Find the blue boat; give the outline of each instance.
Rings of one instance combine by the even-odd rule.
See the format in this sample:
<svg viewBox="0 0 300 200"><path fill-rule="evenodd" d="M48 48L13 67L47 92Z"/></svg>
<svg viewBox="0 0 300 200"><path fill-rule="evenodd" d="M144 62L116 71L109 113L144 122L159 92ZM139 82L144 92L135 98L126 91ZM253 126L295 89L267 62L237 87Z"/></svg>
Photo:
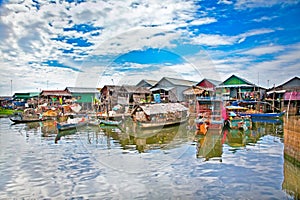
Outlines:
<svg viewBox="0 0 300 200"><path fill-rule="evenodd" d="M69 130L72 129L77 129L75 128L80 127L88 124L88 120L87 120L84 118L77 118L73 119L68 119L68 121L66 122L56 123L56 126L59 131Z"/></svg>
<svg viewBox="0 0 300 200"><path fill-rule="evenodd" d="M251 116L253 118L278 118L282 117L285 113L285 111L277 113L239 113L240 116Z"/></svg>

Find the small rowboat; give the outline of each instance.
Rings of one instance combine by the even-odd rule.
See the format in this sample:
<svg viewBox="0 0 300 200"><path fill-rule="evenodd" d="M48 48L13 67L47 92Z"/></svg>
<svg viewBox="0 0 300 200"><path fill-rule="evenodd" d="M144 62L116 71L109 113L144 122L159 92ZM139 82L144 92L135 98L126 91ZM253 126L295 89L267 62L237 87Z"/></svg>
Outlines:
<svg viewBox="0 0 300 200"><path fill-rule="evenodd" d="M36 122L45 121L46 119L41 118L43 119L17 119L9 118L12 122L17 123L25 123Z"/></svg>
<svg viewBox="0 0 300 200"><path fill-rule="evenodd" d="M20 113L16 113L10 116L9 117L10 120L15 123L24 123L37 122L43 121L47 120L40 115L41 116L22 116L24 115Z"/></svg>
<svg viewBox="0 0 300 200"><path fill-rule="evenodd" d="M72 129L77 129L75 128L80 127L88 124L88 120L85 120L85 118L74 118L72 119L68 119L67 122L56 123L56 126L59 131L69 130Z"/></svg>
<svg viewBox="0 0 300 200"><path fill-rule="evenodd" d="M123 122L121 121L107 120L99 120L100 124L102 124L110 126L117 126L121 124Z"/></svg>

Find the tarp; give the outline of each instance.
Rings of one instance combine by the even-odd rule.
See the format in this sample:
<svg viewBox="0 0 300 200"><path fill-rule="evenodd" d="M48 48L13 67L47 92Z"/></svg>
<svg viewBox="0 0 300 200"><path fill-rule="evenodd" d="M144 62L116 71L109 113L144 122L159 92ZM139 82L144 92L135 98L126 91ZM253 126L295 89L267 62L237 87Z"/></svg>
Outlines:
<svg viewBox="0 0 300 200"><path fill-rule="evenodd" d="M284 100L300 100L300 92L295 92L297 91L293 92L286 92L284 95Z"/></svg>

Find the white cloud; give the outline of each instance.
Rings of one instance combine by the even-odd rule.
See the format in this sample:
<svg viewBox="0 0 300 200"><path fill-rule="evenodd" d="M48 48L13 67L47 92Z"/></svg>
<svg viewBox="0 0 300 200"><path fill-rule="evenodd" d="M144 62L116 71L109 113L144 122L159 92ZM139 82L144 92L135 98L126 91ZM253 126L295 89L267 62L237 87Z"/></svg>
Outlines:
<svg viewBox="0 0 300 200"><path fill-rule="evenodd" d="M262 17L255 19L251 20L257 22L270 21L276 18L278 18L278 16L262 16Z"/></svg>
<svg viewBox="0 0 300 200"><path fill-rule="evenodd" d="M239 50L226 52L220 51L208 51L207 54L210 54L211 60L214 64L216 72L223 81L227 78L232 74L234 74L245 78L253 83L261 85L263 87L268 87L268 83L278 85L291 78L296 76L300 76L300 59L298 55L300 55L300 45L298 42L297 44L282 46L263 46L244 51ZM274 58L262 61L258 61L257 56L265 55L266 54L272 54ZM286 52L283 54L276 54L282 51ZM238 56L242 54L245 55Z"/></svg>
<svg viewBox="0 0 300 200"><path fill-rule="evenodd" d="M202 18L194 20L191 22L190 21L190 25L199 25L210 24L218 21L214 18L210 17L205 17L207 18Z"/></svg>
<svg viewBox="0 0 300 200"><path fill-rule="evenodd" d="M257 29L251 30L247 32L238 35L232 36L223 35L215 34L200 34L197 36L192 38L191 41L192 44L196 44L210 46L211 46L232 45L236 43L241 43L245 41L247 37L258 35L270 33L275 31L271 29L267 29L263 28L264 29Z"/></svg>
<svg viewBox="0 0 300 200"><path fill-rule="evenodd" d="M284 47L283 46L275 45L273 46L261 46L257 47L244 51L241 52L241 54L245 54L258 56L263 55L276 53L284 50Z"/></svg>
<svg viewBox="0 0 300 200"><path fill-rule="evenodd" d="M191 43L193 44L204 45L211 46L228 45L232 45L235 41L236 40L235 37L225 36L226 35L208 34L201 34L196 37L192 38Z"/></svg>
<svg viewBox="0 0 300 200"><path fill-rule="evenodd" d="M236 9L241 10L254 8L263 7L271 7L278 4L283 6L296 4L300 1L296 0L288 0L284 1L280 0L271 0L265 1L267 0L237 0L234 6L235 6Z"/></svg>
<svg viewBox="0 0 300 200"><path fill-rule="evenodd" d="M225 4L229 5L233 3L232 1L226 0L219 0L218 3L219 4Z"/></svg>

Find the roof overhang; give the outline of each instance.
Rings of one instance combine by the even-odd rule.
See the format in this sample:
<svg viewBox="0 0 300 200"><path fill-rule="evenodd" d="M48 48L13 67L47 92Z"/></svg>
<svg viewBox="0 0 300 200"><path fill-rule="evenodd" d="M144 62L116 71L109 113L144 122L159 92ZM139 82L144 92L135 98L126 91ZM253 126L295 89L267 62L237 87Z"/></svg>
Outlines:
<svg viewBox="0 0 300 200"><path fill-rule="evenodd" d="M268 95L274 93L279 93L277 94L284 93L286 92L286 90L278 90L276 91L271 91L267 92Z"/></svg>
<svg viewBox="0 0 300 200"><path fill-rule="evenodd" d="M151 91L155 91L162 90L169 91L175 88L173 87L161 87L157 88L153 88L149 90Z"/></svg>

